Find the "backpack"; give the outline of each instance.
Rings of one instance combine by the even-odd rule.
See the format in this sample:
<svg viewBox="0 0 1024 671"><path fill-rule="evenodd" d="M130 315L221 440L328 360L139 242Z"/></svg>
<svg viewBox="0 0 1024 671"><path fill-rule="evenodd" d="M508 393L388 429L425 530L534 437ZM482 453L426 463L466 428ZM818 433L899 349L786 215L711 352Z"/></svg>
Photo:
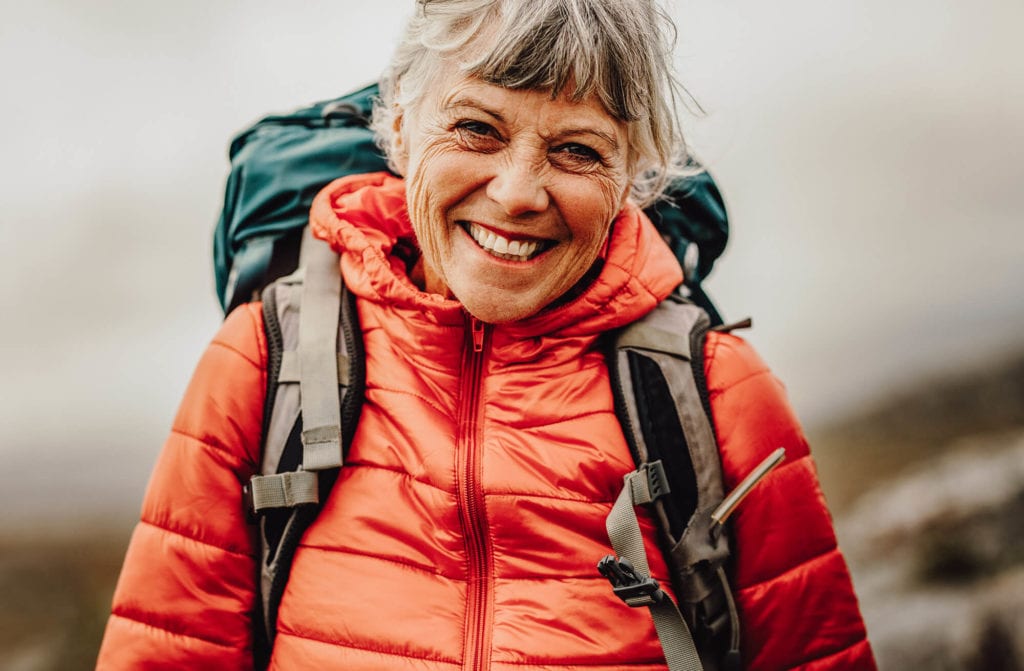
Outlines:
<svg viewBox="0 0 1024 671"><path fill-rule="evenodd" d="M351 442L363 398L365 362L354 299L340 279L337 255L324 244L303 244L309 205L318 190L340 175L383 169L384 161L374 150L366 124L373 85L339 99L311 106L288 116L267 117L235 138L231 146L232 169L214 242L218 292L226 311L261 294L268 349L267 393L263 421L261 471L244 488L246 511L258 526L262 549L255 654L257 669L267 666L276 628L276 615L297 545L335 483L346 446ZM739 623L724 567L730 551L723 523L741 498L782 456L771 457L727 497L723 495L721 468L703 372L703 342L709 328L727 330L744 324L725 327L699 284L724 246L727 229L723 204L711 178L703 174L676 185L673 198L647 211L686 268L687 283L645 318L607 337L606 349L617 413L638 470L629 473L606 526L616 555L604 557L597 567L627 606L650 608L670 669L739 669ZM651 506L679 606L651 579L633 506Z"/></svg>

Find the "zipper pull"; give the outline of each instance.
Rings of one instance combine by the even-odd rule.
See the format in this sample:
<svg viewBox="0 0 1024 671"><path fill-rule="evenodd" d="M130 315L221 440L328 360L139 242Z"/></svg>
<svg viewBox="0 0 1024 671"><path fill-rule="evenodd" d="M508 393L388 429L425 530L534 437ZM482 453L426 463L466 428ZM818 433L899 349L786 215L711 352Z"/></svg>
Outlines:
<svg viewBox="0 0 1024 671"><path fill-rule="evenodd" d="M473 350L476 354L482 352L484 348L485 325L486 324L474 317L471 317L471 326L473 345Z"/></svg>
<svg viewBox="0 0 1024 671"><path fill-rule="evenodd" d="M764 477L784 459L786 450L781 447L774 451L763 460L737 485L735 489L726 496L722 502L711 514L712 525L711 530L712 536L717 539L720 534L726 520L734 511L739 504Z"/></svg>

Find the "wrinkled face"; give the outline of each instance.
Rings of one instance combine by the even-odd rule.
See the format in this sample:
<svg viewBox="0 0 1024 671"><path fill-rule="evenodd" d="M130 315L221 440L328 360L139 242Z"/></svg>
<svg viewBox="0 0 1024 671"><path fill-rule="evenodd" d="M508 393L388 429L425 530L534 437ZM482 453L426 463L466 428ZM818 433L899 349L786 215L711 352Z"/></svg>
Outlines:
<svg viewBox="0 0 1024 671"><path fill-rule="evenodd" d="M485 322L502 323L524 318L538 312L572 287L598 258L612 222L628 195L631 177L627 170L627 126L609 115L594 96L575 103L563 96L552 101L550 92L507 89L470 77L450 73L434 85L417 106L399 116L395 156L406 177L409 214L421 248L425 290L457 298L470 314Z"/></svg>

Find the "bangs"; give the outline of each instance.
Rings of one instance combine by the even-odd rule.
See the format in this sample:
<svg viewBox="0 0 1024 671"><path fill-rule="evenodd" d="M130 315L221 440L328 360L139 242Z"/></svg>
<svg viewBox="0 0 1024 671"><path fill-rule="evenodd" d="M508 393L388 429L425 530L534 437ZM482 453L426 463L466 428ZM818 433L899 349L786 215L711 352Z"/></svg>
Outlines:
<svg viewBox="0 0 1024 671"><path fill-rule="evenodd" d="M483 23L467 45L470 56L463 64L464 71L489 83L507 88L550 91L553 98L564 94L576 102L594 93L610 114L621 121L631 122L651 117L653 103L651 92L658 89L650 80L651 64L645 49L631 48L629 42L630 26L621 25L621 18L608 15L598 3L586 3L573 0L534 0L530 2L503 3L502 11L491 24ZM639 32L632 32L634 41Z"/></svg>
<svg viewBox="0 0 1024 671"><path fill-rule="evenodd" d="M629 168L634 175L632 194L637 204L646 205L657 199L671 179L694 172L688 167L686 147L677 114L682 89L672 71L672 53L677 35L673 21L656 0L417 0L417 7L381 81L381 97L375 104L372 127L392 169L401 172L395 158L399 113L412 111L446 67L455 66L460 73L506 89L548 91L553 99L562 96L577 102L594 95L611 117L628 124Z"/></svg>

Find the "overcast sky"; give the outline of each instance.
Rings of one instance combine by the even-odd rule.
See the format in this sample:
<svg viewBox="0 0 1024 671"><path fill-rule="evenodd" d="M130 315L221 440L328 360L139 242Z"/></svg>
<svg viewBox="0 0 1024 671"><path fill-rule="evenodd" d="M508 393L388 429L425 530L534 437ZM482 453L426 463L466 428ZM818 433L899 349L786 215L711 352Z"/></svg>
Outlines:
<svg viewBox="0 0 1024 671"><path fill-rule="evenodd" d="M681 78L708 113L688 120L692 144L719 181L731 213L733 240L707 286L727 317L754 316L755 328L748 335L786 384L800 416L818 424L923 377L967 366L1024 347L1024 221L1024 49L1019 45L1024 5L1016 0L903 0L779 0L775 2L693 0L673 3L680 31L677 64ZM31 4L4 1L0 30L0 203L0 298L4 384L0 390L0 499L47 501L63 512L88 501L135 505L192 368L221 319L213 291L209 237L222 199L227 144L232 134L263 114L330 97L372 80L383 67L409 0L304 2L300 10L272 2L39 1Z"/></svg>

